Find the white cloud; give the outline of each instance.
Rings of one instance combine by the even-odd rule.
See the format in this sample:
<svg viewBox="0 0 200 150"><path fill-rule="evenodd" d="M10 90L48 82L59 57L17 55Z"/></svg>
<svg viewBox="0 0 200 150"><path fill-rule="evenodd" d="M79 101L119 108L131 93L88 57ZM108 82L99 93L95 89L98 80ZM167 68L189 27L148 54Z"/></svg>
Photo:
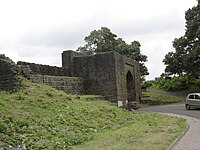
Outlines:
<svg viewBox="0 0 200 150"><path fill-rule="evenodd" d="M155 0L101 0L50 0L0 0L0 17L1 21L0 26L0 53L4 53L15 61L19 60L52 65L61 65L61 54L62 50L71 49L75 49L79 46L84 44L84 37L88 35L92 30L97 29L103 26L110 28L112 32L121 37L128 43L134 40L140 41L141 45L142 53L148 56L149 61L145 64L148 66L150 73L148 79L152 79L157 76L158 76L164 71L164 67L162 61L166 53L172 50L172 42L175 38L184 34L184 13L189 8L196 5L196 0L167 0L169 1Z"/></svg>

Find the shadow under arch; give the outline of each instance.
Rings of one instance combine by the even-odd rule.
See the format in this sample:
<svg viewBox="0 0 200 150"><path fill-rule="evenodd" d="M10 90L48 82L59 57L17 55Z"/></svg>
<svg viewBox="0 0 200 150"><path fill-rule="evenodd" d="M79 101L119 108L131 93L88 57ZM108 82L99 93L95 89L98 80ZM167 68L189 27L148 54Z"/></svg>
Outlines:
<svg viewBox="0 0 200 150"><path fill-rule="evenodd" d="M127 95L127 99L128 103L130 103L136 101L135 85L135 83L134 85L135 81L134 77L130 71L130 69L126 75L126 81Z"/></svg>

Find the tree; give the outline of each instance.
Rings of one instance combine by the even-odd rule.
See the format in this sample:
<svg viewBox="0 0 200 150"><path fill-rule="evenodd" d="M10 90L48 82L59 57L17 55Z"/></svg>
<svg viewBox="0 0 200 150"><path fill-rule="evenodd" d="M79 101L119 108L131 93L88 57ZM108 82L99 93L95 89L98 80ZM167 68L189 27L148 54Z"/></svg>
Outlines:
<svg viewBox="0 0 200 150"><path fill-rule="evenodd" d="M85 37L85 39L84 39L86 43L83 47L79 47L77 51L87 53L92 54L100 52L111 51L115 48L116 38L117 36L110 31L111 30L105 27L102 27L101 29L97 31L97 30L92 31L89 36Z"/></svg>
<svg viewBox="0 0 200 150"><path fill-rule="evenodd" d="M166 66L165 72L169 72L172 74L180 74L178 75L185 74L196 78L200 78L200 0L197 0L197 6L195 6L191 9L187 10L185 14L186 24L186 28L185 35L179 38L176 38L173 42L173 47L175 48L175 52L169 52L165 57L163 61Z"/></svg>
<svg viewBox="0 0 200 150"><path fill-rule="evenodd" d="M139 42L138 41L134 41L130 43L132 44L128 44L121 38L117 38L117 35L113 34L109 29L105 27L101 27L101 29L92 31L89 36L86 36L84 40L85 40L86 44L85 45L78 48L77 51L84 53L87 55L89 54L93 54L101 52L114 51L131 58L139 62L140 64L141 73L142 77L149 74L148 71L148 70L144 63L145 62L147 61L147 56L141 54L140 48L141 46Z"/></svg>
<svg viewBox="0 0 200 150"><path fill-rule="evenodd" d="M186 49L184 47L186 44L185 38L184 37L180 37L179 39L176 38L173 42L173 46L176 50L176 52L170 52L167 54L163 60L163 62L167 65L165 71L166 72L169 74L175 74L182 75L185 71L186 64L185 62L185 58L186 60L185 56L187 53Z"/></svg>

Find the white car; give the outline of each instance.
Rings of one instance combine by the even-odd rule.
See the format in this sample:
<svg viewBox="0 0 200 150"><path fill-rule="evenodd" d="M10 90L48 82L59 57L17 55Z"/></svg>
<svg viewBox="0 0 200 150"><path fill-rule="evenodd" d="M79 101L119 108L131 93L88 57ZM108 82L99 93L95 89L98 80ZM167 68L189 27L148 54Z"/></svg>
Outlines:
<svg viewBox="0 0 200 150"><path fill-rule="evenodd" d="M192 108L190 107L196 108L200 108L200 93L190 93L192 94L188 94L186 99L185 106L186 109L189 110Z"/></svg>

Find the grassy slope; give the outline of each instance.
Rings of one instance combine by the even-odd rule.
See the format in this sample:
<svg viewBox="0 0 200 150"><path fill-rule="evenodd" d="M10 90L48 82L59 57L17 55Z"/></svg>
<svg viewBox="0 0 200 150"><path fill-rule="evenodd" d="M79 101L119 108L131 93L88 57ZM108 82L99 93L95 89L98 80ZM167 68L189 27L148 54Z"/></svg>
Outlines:
<svg viewBox="0 0 200 150"><path fill-rule="evenodd" d="M73 147L74 149L83 150L103 150L107 149L120 150L153 150L157 149L160 150L164 149L163 150L167 149L170 144L174 141L177 136L177 135L181 133L185 127L185 125L182 119L177 120L177 118L171 118L167 116L162 116L157 114L139 113L141 114L136 113L138 114L134 114L134 120L132 123L121 128L116 130L111 130L110 132L102 133L97 134L97 135L93 141L88 142L84 144Z"/></svg>
<svg viewBox="0 0 200 150"><path fill-rule="evenodd" d="M148 92L143 92L143 97L142 99L144 104L147 103L147 105L149 100L150 103L148 104L153 105L157 104L154 102L158 102L156 103L160 105L162 104L166 104L179 103L184 102L185 99L182 97L174 96L172 95L152 92L146 91Z"/></svg>
<svg viewBox="0 0 200 150"><path fill-rule="evenodd" d="M155 114L135 112L126 112L103 100L91 100L87 99L83 96L77 96L69 95L61 91L54 90L50 87L43 85L35 84L25 81L27 86L17 93L0 92L0 147L8 148L9 146L14 148L19 147L25 147L29 149L70 149L72 146L82 144L80 149L86 147L93 149L95 145L103 150L107 145L108 147L115 146L111 149L123 148L123 145L136 146L138 147L149 143L158 149L162 149L167 147L184 129L186 125L184 120ZM98 143L101 141L106 144ZM104 146L100 148L99 144Z"/></svg>

